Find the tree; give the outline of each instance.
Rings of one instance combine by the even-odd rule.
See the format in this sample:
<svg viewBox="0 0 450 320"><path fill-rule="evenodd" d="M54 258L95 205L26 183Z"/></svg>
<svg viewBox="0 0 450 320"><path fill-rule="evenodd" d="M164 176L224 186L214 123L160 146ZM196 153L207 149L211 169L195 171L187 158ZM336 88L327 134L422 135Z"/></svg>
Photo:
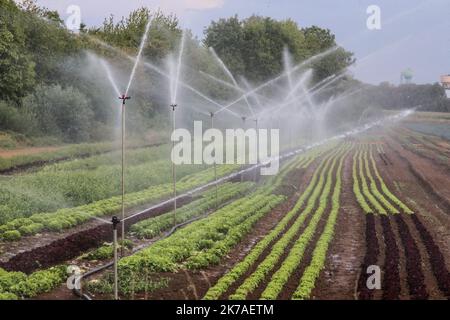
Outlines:
<svg viewBox="0 0 450 320"><path fill-rule="evenodd" d="M204 44L209 47L213 47L234 74L245 76L251 80L259 82L269 79L282 72L282 54L285 47L287 47L295 63L303 61L309 57L333 47L336 45L334 35L328 30L315 27L300 29L296 22L289 20L277 21L267 17L255 16L242 20L235 16L214 22L204 31L205 35ZM352 54L342 49L340 49L311 65L315 70L317 81L345 68L352 63Z"/></svg>
<svg viewBox="0 0 450 320"><path fill-rule="evenodd" d="M338 73L345 69L354 62L353 54L342 48L336 48L336 49L320 59L312 63L315 79L317 81ZM336 45L335 37L329 29L323 29L316 26L301 29L305 36L305 45L308 52L308 56L313 56L335 47Z"/></svg>
<svg viewBox="0 0 450 320"><path fill-rule="evenodd" d="M93 28L88 31L89 34L97 37L111 45L124 49L127 51L136 50L139 46L148 21L151 21L148 38L152 41L148 41L144 50L144 54L149 58L158 60L164 58L168 53L174 49L181 36L181 30L178 26L178 19L172 15L165 15L160 11L153 12L144 7L130 13L127 18L123 18L116 23L112 15L104 21L102 27L98 28Z"/></svg>
<svg viewBox="0 0 450 320"><path fill-rule="evenodd" d="M0 99L11 99L17 101L21 97L25 95L33 88L35 81L34 63L31 56L25 49L26 35L23 26L20 21L16 18L20 13L14 2L7 0L0 0Z"/></svg>

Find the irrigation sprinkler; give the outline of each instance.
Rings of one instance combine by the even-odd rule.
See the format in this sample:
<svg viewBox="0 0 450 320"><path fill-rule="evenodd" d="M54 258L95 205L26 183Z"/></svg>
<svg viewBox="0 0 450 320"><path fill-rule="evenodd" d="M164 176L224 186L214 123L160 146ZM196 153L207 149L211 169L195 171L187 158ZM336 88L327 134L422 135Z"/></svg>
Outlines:
<svg viewBox="0 0 450 320"><path fill-rule="evenodd" d="M114 299L117 300L119 299L118 294L118 254L117 250L118 246L117 239L117 226L121 221L115 216L112 217L113 235L113 241L114 261L113 265L114 271ZM121 225L124 225L123 221Z"/></svg>
<svg viewBox="0 0 450 320"><path fill-rule="evenodd" d="M174 206L173 223L175 227L176 225L176 218L177 202L176 181L176 169L175 164L172 160L172 170L173 188ZM175 112L177 105L176 103L172 103L170 106L172 109L172 132L174 132L176 127L176 123ZM174 150L175 145L175 141L172 141L172 150Z"/></svg>
<svg viewBox="0 0 450 320"><path fill-rule="evenodd" d="M121 187L122 195L121 204L122 214L121 237L122 241L126 240L125 239L125 226L124 222L125 216L125 172L125 113L126 109L125 108L126 101L132 98L123 93L119 98L122 102L121 115ZM121 249L121 254L123 254L123 249Z"/></svg>

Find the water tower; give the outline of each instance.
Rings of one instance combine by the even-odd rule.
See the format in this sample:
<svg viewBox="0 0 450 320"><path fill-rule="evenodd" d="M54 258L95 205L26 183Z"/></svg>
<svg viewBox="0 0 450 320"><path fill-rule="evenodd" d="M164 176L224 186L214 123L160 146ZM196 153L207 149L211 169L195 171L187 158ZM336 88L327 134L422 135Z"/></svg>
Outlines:
<svg viewBox="0 0 450 320"><path fill-rule="evenodd" d="M440 81L442 85L446 90L450 90L450 74L448 75L443 75L440 77Z"/></svg>
<svg viewBox="0 0 450 320"><path fill-rule="evenodd" d="M400 79L400 83L403 84L407 84L411 83L413 76L414 75L412 69L410 68L407 69L401 72Z"/></svg>
<svg viewBox="0 0 450 320"><path fill-rule="evenodd" d="M440 81L442 85L445 89L448 97L450 98L450 75L443 75L440 77Z"/></svg>

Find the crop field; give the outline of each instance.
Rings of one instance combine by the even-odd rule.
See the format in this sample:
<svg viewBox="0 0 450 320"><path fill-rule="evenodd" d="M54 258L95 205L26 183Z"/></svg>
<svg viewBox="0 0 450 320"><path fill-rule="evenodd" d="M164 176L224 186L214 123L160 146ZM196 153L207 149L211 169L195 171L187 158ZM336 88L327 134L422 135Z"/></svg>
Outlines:
<svg viewBox="0 0 450 320"><path fill-rule="evenodd" d="M405 125L373 129L366 134L321 145L284 160L277 175L264 178L251 173L232 176L239 166L219 165L216 170L219 177L231 176L226 182L193 193L181 200L175 214L171 205L149 209L148 213L128 221L126 241L120 243L120 250L124 256L119 262L119 291L123 299L265 299L444 299L450 297L450 240L448 236L450 199L449 168L450 142L439 137L412 130ZM111 184L118 172L118 153L112 150L103 154L46 164L0 177L10 183L1 188L0 297L4 299L76 297L65 286L65 267L76 264L87 272L110 262L113 257L110 228L97 218L108 219L121 209L118 186ZM126 210L129 215L171 197L170 168L161 158L170 148L161 146L132 149L128 172L131 177L125 199ZM113 292L112 269L106 268L82 279L83 290L97 299L110 299ZM213 180L213 168L206 166L180 166L178 189L181 194ZM373 290L367 286L371 273L367 271L371 265L381 268L380 288ZM83 184L86 174L90 185Z"/></svg>
<svg viewBox="0 0 450 320"><path fill-rule="evenodd" d="M315 312L334 310L304 300L450 300L450 76L444 48L450 1L382 1L372 4L354 1L323 1L232 1L228 0L90 1L0 0L0 300L145 300L146 311L167 316L214 318L250 316L284 319L312 304ZM114 315L131 310L114 303Z"/></svg>

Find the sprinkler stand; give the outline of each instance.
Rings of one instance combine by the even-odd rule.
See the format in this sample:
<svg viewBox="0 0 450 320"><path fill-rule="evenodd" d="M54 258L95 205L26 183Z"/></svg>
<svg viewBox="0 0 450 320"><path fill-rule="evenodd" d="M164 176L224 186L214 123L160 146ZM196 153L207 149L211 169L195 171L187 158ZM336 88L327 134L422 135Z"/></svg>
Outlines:
<svg viewBox="0 0 450 320"><path fill-rule="evenodd" d="M175 227L177 223L176 220L177 201L176 196L177 198L176 186L176 169L175 164L172 160L172 169L173 187L174 207L173 224ZM176 127L175 108L176 110L177 104L173 103L169 106L172 108L172 132L174 132ZM172 141L172 150L174 149L175 145L175 141Z"/></svg>
<svg viewBox="0 0 450 320"><path fill-rule="evenodd" d="M124 94L118 98L122 100L121 117L121 185L122 197L121 201L122 211L121 240L125 240L125 226L124 222L125 218L125 203L124 205L125 197L125 141L125 105L126 101L132 98ZM121 253L123 256L123 249L121 249Z"/></svg>
<svg viewBox="0 0 450 320"><path fill-rule="evenodd" d="M117 239L117 226L121 221L115 216L112 217L113 235L113 241L114 261L113 265L114 271L114 299L117 300L119 299L118 294L118 254L117 250L118 246Z"/></svg>

